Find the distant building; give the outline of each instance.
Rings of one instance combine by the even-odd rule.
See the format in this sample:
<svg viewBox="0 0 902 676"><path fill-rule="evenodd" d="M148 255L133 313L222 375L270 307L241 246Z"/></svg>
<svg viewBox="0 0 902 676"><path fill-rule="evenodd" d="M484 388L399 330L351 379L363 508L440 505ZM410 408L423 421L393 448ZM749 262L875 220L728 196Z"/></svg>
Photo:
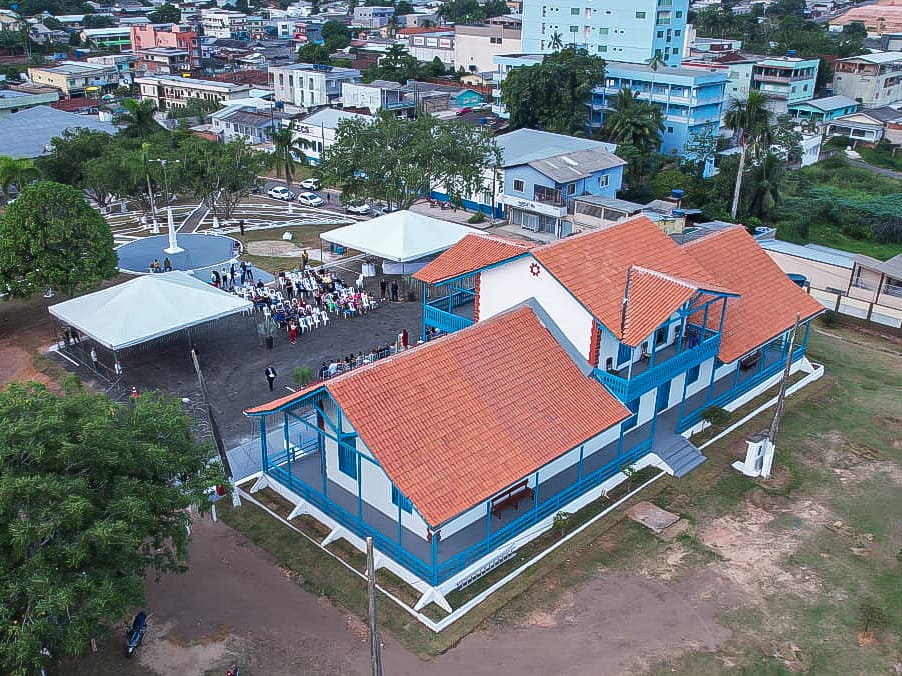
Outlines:
<svg viewBox="0 0 902 676"><path fill-rule="evenodd" d="M159 109L163 110L175 107L184 107L191 99L198 99L223 105L234 99L239 99L248 96L251 89L250 85L182 77L171 75L155 75L136 78L135 82L139 85L142 99L149 99L154 101Z"/></svg>
<svg viewBox="0 0 902 676"><path fill-rule="evenodd" d="M308 144L303 151L308 161L312 164L316 165L320 163L323 151L331 146L335 141L338 124L343 120L356 119L367 120L372 119L367 116L333 108L324 108L294 123L294 137L303 140ZM283 126L287 123L283 122Z"/></svg>
<svg viewBox="0 0 902 676"><path fill-rule="evenodd" d="M396 39L404 44L408 52L420 62L431 63L437 57L446 68L455 69L455 37L453 28L410 28L398 30Z"/></svg>
<svg viewBox="0 0 902 676"><path fill-rule="evenodd" d="M902 52L876 52L837 60L834 64L833 89L835 94L844 95L865 105L888 105L902 101Z"/></svg>
<svg viewBox="0 0 902 676"><path fill-rule="evenodd" d="M573 45L586 49L591 54L618 62L647 63L656 56L669 66L677 66L681 63L690 0L631 0L573 0L566 4L550 3L545 0L524 0L522 4L523 27L522 38L523 51L529 53L550 53L559 45Z"/></svg>
<svg viewBox="0 0 902 676"><path fill-rule="evenodd" d="M52 139L63 135L65 131L72 129L90 129L112 134L116 133L116 127L112 123L100 121L96 115L82 115L57 110L45 105L41 105L0 117L0 156L8 156L14 158L34 158L49 152Z"/></svg>
<svg viewBox="0 0 902 676"><path fill-rule="evenodd" d="M773 58L767 58L756 63L752 68L751 88L768 96L771 107L778 114L785 114L789 105L813 98L819 63L819 59L804 59L788 56Z"/></svg>
<svg viewBox="0 0 902 676"><path fill-rule="evenodd" d="M415 101L407 100L401 84L393 81L381 80L375 80L369 83L343 82L341 95L343 106L347 108L362 109L368 110L371 114L375 114L382 109L393 111L397 113L405 113L415 110Z"/></svg>
<svg viewBox="0 0 902 676"><path fill-rule="evenodd" d="M519 53L522 49L522 31L519 26L513 27L502 25L456 25L454 29L454 64L457 69L463 68L468 73L488 72L494 69L494 57L503 54Z"/></svg>
<svg viewBox="0 0 902 676"><path fill-rule="evenodd" d="M844 137L868 144L875 144L884 138L888 125L902 123L902 112L889 107L879 107L875 108L866 108L851 114L838 117L826 123L824 134L826 138L837 136Z"/></svg>
<svg viewBox="0 0 902 676"><path fill-rule="evenodd" d="M0 9L0 31L20 31L25 24L19 14L11 10L4 9Z"/></svg>
<svg viewBox="0 0 902 676"><path fill-rule="evenodd" d="M59 100L60 94L59 90L51 87L31 85L19 85L12 88L6 88L0 89L0 118L6 115L19 112L40 105L49 104Z"/></svg>
<svg viewBox="0 0 902 676"><path fill-rule="evenodd" d="M70 61L64 61L52 66L28 67L29 78L34 84L50 86L59 90L62 98L68 98L103 93L119 85L119 74L115 66L109 65Z"/></svg>
<svg viewBox="0 0 902 676"><path fill-rule="evenodd" d="M118 74L120 86L131 86L136 76L144 72L137 67L137 59L135 55L126 53L87 57L86 61L88 63L97 64L114 67Z"/></svg>
<svg viewBox="0 0 902 676"><path fill-rule="evenodd" d="M353 19L353 24L357 26L362 26L375 29L384 27L390 22L395 12L394 7L388 6L383 7L375 6L358 6L354 8Z"/></svg>
<svg viewBox="0 0 902 676"><path fill-rule="evenodd" d="M201 23L205 36L216 38L234 38L239 39L246 38L248 29L247 15L241 12L214 8L201 10Z"/></svg>
<svg viewBox="0 0 902 676"><path fill-rule="evenodd" d="M175 24L131 26L131 40L133 51L139 61L139 68L149 73L173 74L201 69L201 55L197 32ZM159 54L148 50L176 50Z"/></svg>
<svg viewBox="0 0 902 676"><path fill-rule="evenodd" d="M861 107L857 102L845 96L837 95L789 105L788 110L789 115L795 119L802 120L810 120L821 123L830 121L842 116L854 113Z"/></svg>
<svg viewBox="0 0 902 676"><path fill-rule="evenodd" d="M261 145L271 142L271 131L278 125L279 121L272 110L261 110L252 106L235 105L226 107L211 114L210 119L212 130L219 138L224 143L240 138L253 145Z"/></svg>
<svg viewBox="0 0 902 676"><path fill-rule="evenodd" d="M302 63L292 65L273 67L269 69L272 75L276 101L300 107L309 108L328 105L337 101L341 96L343 83L361 83L361 75L360 70Z"/></svg>
<svg viewBox="0 0 902 676"><path fill-rule="evenodd" d="M81 39L83 44L92 46L98 49L119 52L131 49L130 34L130 28L126 26L118 26L120 27L84 29L81 32Z"/></svg>

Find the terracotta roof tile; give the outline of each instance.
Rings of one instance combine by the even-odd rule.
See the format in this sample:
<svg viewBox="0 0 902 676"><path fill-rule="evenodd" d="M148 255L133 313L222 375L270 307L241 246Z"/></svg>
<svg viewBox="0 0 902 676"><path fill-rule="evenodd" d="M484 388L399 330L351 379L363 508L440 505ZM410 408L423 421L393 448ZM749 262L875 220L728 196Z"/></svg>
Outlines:
<svg viewBox="0 0 902 676"><path fill-rule="evenodd" d="M575 236L533 250L533 256L543 265L609 330L629 345L636 346L680 306L677 298L689 299L685 292L690 286L694 289L722 290L709 273L646 216L636 216L612 227ZM631 267L644 269L628 304L627 333L622 332L622 305L625 292L627 274Z"/></svg>
<svg viewBox="0 0 902 676"><path fill-rule="evenodd" d="M708 270L722 284L727 285L741 296L736 299L729 299L719 355L721 361L727 363L741 357L768 340L792 327L797 313L805 320L822 313L823 306L790 280L768 255L741 226L736 226L688 243L684 247L687 253Z"/></svg>
<svg viewBox="0 0 902 676"><path fill-rule="evenodd" d="M480 269L521 255L529 251L531 245L525 242L521 243L494 237L473 234L469 234L413 275L416 278L430 284L439 282L472 272Z"/></svg>
<svg viewBox="0 0 902 676"><path fill-rule="evenodd" d="M430 525L439 525L496 494L553 459L622 420L630 413L597 382L583 375L530 308L521 306L467 329L325 383L360 436L393 481Z"/></svg>

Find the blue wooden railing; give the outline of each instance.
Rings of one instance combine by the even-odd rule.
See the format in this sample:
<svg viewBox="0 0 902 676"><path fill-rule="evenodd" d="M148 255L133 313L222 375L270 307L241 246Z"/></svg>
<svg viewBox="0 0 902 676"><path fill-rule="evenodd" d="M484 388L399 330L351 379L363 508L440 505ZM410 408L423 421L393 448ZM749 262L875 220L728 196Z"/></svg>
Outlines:
<svg viewBox="0 0 902 676"><path fill-rule="evenodd" d="M758 373L753 375L742 381L735 387L708 401L694 411L683 416L678 423L678 431L682 432L701 421L703 412L710 407L722 406L753 389L769 378L782 371L785 367L785 362L782 358L764 368ZM798 346L793 351L793 363L805 355L805 346Z"/></svg>
<svg viewBox="0 0 902 676"><path fill-rule="evenodd" d="M425 305L423 309L423 320L425 325L435 327L446 333L452 333L468 327L472 325L473 321L465 317L460 316L453 313L444 311L430 305Z"/></svg>
<svg viewBox="0 0 902 676"><path fill-rule="evenodd" d="M570 502L591 489L596 487L622 469L648 452L652 445L648 438L603 467L588 474L567 488L551 496L532 510L441 564L426 562L405 549L396 541L380 532L329 499L322 493L293 475L287 465L290 453L283 452L276 456L268 457L264 469L267 474L290 489L361 538L372 536L376 547L419 577L435 585L451 577L476 561L492 552L539 521L558 512ZM448 544L452 541L454 536L450 536Z"/></svg>
<svg viewBox="0 0 902 676"><path fill-rule="evenodd" d="M607 387L619 399L624 402L630 402L649 391L713 357L718 353L720 346L720 335L715 333L694 347L687 348L668 359L658 363L630 379L596 368L593 373L594 377Z"/></svg>

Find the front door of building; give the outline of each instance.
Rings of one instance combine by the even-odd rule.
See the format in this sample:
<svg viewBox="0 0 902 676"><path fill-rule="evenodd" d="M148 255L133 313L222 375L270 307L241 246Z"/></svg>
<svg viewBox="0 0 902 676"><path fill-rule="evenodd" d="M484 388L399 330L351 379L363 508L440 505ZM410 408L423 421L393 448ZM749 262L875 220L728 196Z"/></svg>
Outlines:
<svg viewBox="0 0 902 676"><path fill-rule="evenodd" d="M671 381L667 381L658 387L657 393L655 411L659 413L668 407L670 395L670 387Z"/></svg>

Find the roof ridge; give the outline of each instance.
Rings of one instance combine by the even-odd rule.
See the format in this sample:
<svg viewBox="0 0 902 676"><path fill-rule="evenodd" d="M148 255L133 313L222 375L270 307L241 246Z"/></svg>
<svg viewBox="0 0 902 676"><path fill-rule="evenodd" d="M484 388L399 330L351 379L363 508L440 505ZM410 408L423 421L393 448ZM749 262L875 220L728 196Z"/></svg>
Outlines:
<svg viewBox="0 0 902 676"><path fill-rule="evenodd" d="M715 230L702 236L680 245L686 249L691 248L704 241L709 241L715 238L720 237L738 230L748 233L744 226L737 223L731 225L731 227Z"/></svg>
<svg viewBox="0 0 902 676"><path fill-rule="evenodd" d="M696 283L665 273L649 268L637 265L631 265L629 269L642 273L646 273L684 286L691 289L696 289L703 288Z"/></svg>

